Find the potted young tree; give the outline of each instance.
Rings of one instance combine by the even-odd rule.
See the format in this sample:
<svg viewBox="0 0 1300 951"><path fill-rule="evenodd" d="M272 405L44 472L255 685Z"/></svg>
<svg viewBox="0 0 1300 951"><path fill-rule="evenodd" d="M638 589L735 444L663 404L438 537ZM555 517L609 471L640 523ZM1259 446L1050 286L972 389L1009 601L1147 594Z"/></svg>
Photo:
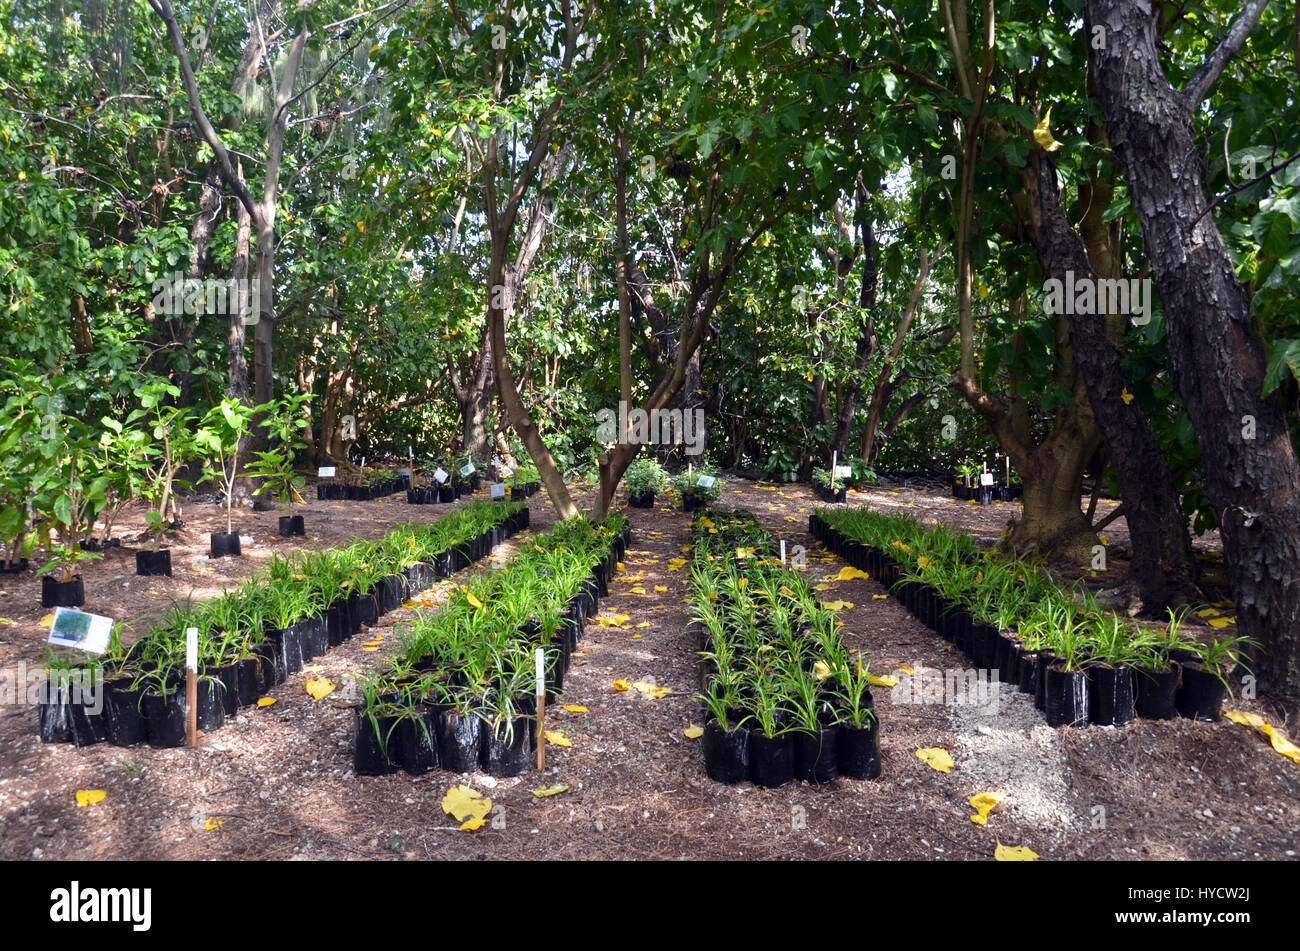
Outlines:
<svg viewBox="0 0 1300 951"><path fill-rule="evenodd" d="M40 530L49 547L51 558L36 574L42 577L42 607L78 606L84 603L84 584L75 567L82 559L101 557L82 548L80 542L95 521L106 500L108 480L98 469L95 446L84 425L74 418L65 416L58 421L53 439L43 442L43 450L49 463L46 482L36 491L32 507L46 519ZM57 530L59 544L54 546L51 539ZM62 570L58 581L50 574L57 570Z"/></svg>
<svg viewBox="0 0 1300 951"><path fill-rule="evenodd" d="M284 537L305 535L303 516L293 514L293 505L298 494L297 490L305 485L305 478L294 473L293 461L296 450L304 448L306 444L298 438L300 431L309 424L301 409L313 397L308 394L303 396L289 395L258 408L255 412L264 413L261 425L267 432L271 446L269 450L254 453L256 461L245 467L245 475L259 477L263 480L254 494L270 492L282 503L288 503L290 515L279 517L279 534Z"/></svg>
<svg viewBox="0 0 1300 951"><path fill-rule="evenodd" d="M152 549L136 552L136 574L144 576L171 576L170 551L162 547L165 533L179 521L175 503L176 487L189 484L176 479L192 446L190 428L194 415L186 409L165 405L164 399L179 396L179 387L159 381L139 392L141 407L127 418L128 427L139 418L146 420L144 428L132 430L140 447L139 455L132 455L138 494L149 506L146 516L147 529L152 536Z"/></svg>
<svg viewBox="0 0 1300 951"><path fill-rule="evenodd" d="M205 414L194 437L194 448L204 459L204 474L217 484L224 498L227 517L227 529L225 533L210 533L210 557L241 556L239 536L232 528L232 512L235 481L239 474L239 458L242 441L248 430L253 409L237 399L226 398Z"/></svg>

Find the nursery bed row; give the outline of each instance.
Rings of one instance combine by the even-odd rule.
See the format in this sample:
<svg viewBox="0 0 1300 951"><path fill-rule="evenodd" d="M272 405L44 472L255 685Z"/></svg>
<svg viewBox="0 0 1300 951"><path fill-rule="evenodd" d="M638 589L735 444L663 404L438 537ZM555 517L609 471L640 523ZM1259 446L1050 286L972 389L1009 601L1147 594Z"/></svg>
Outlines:
<svg viewBox="0 0 1300 951"><path fill-rule="evenodd" d="M971 536L939 526L926 529L908 516L887 516L860 509L821 509L810 516L809 531L832 551L882 583L911 612L980 668L997 673L999 680L1032 695L1051 726L1085 727L1091 724L1121 726L1137 718L1218 720L1232 670L1249 640L1236 636L1202 644L1181 634L1182 615L1171 614L1168 624L1158 629L1102 609L1085 586L1066 591L1040 566L977 549Z"/></svg>
<svg viewBox="0 0 1300 951"><path fill-rule="evenodd" d="M872 780L880 775L878 724L869 687L868 667L861 656L853 657L838 633L834 612L819 604L804 580L779 562L770 537L750 512L707 510L693 522L693 560L690 579L693 624L701 670L701 699L708 710L702 744L706 773L717 782L734 783L748 779L761 786L782 787L797 778L812 783L830 783L840 776Z"/></svg>
<svg viewBox="0 0 1300 951"><path fill-rule="evenodd" d="M78 668L67 658L50 658L50 694L39 707L39 729L44 742L73 742L77 747L104 741L123 747L145 742L156 748L182 746L186 740L185 653L187 629L198 630L197 728L209 733L300 669L304 663L338 645L416 592L486 556L504 538L529 525L528 508L522 504L477 502L431 525L403 524L381 540L358 542L348 548L277 556L242 586L208 602L176 604L147 635L125 650L116 631L107 655Z"/></svg>
<svg viewBox="0 0 1300 951"><path fill-rule="evenodd" d="M628 543L631 531L624 515L613 515L596 525L574 518L524 545L509 565L456 591L437 614L421 612L400 631L402 650L387 669L371 672L359 682L363 697L354 716L354 771L359 775L380 775L402 770L416 776L439 768L461 773L483 770L494 776L514 776L528 769L535 746L536 698L543 690L550 700L559 694L573 652L589 618L594 615ZM536 682L535 649L544 649L543 683Z"/></svg>
<svg viewBox="0 0 1300 951"><path fill-rule="evenodd" d="M410 476L398 474L393 471L383 471L367 480L355 483L336 481L317 483L317 500L347 500L366 501L378 499L406 490L410 490Z"/></svg>

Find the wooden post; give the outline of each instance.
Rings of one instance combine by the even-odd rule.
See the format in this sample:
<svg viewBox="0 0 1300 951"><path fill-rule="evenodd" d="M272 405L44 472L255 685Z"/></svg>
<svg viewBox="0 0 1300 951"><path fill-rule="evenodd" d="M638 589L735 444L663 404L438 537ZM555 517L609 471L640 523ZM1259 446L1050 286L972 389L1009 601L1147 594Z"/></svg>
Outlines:
<svg viewBox="0 0 1300 951"><path fill-rule="evenodd" d="M197 737L197 628L187 628L186 637L186 741L188 747L196 746Z"/></svg>
<svg viewBox="0 0 1300 951"><path fill-rule="evenodd" d="M545 705L545 662L543 649L538 647L535 654L537 691L536 701L537 711L537 764L539 771L545 770L545 738L544 727Z"/></svg>

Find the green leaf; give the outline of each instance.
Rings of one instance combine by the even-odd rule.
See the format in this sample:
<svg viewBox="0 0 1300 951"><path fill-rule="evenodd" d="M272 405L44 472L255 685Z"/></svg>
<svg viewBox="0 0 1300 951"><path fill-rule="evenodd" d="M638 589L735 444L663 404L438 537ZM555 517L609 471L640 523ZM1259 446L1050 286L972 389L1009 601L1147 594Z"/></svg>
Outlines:
<svg viewBox="0 0 1300 951"><path fill-rule="evenodd" d="M1273 345L1266 371L1261 396L1266 398L1281 385L1287 368L1293 377L1300 381L1300 338L1279 340Z"/></svg>

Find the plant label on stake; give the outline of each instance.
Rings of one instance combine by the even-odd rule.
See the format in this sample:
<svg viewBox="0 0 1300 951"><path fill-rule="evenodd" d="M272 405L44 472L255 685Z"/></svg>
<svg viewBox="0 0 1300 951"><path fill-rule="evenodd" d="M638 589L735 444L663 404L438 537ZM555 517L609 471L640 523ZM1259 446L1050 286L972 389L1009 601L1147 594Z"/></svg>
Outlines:
<svg viewBox="0 0 1300 951"><path fill-rule="evenodd" d="M434 480L440 484L445 483L448 477L448 473L440 467L435 470L433 474Z"/></svg>
<svg viewBox="0 0 1300 951"><path fill-rule="evenodd" d="M186 744L191 747L196 745L197 733L197 676L198 652L197 645L198 629L190 626L186 632Z"/></svg>
<svg viewBox="0 0 1300 951"><path fill-rule="evenodd" d="M695 484L701 488L710 489L716 484L716 477L704 475L699 477Z"/></svg>
<svg viewBox="0 0 1300 951"><path fill-rule="evenodd" d="M981 474L981 486L992 486L994 481L993 474L986 471Z"/></svg>
<svg viewBox="0 0 1300 951"><path fill-rule="evenodd" d="M786 543L783 538L780 542L780 558L782 566L785 566L786 562Z"/></svg>
<svg viewBox="0 0 1300 951"><path fill-rule="evenodd" d="M318 478L322 479L325 478L334 478L336 474L336 467L332 466L327 467L318 467Z"/></svg>
<svg viewBox="0 0 1300 951"><path fill-rule="evenodd" d="M469 462L458 471L463 478L467 478L475 473L476 468L473 462Z"/></svg>
<svg viewBox="0 0 1300 951"><path fill-rule="evenodd" d="M831 477L831 490L835 491L835 480L838 472L837 457L837 450L833 450L832 458Z"/></svg>
<svg viewBox="0 0 1300 951"><path fill-rule="evenodd" d="M505 487L504 483L494 483L489 486L490 492L490 498L493 500L504 500L505 496Z"/></svg>
<svg viewBox="0 0 1300 951"><path fill-rule="evenodd" d="M535 650L536 684L537 730L537 761L539 771L545 769L545 736L544 729L545 695L544 650L540 647Z"/></svg>

